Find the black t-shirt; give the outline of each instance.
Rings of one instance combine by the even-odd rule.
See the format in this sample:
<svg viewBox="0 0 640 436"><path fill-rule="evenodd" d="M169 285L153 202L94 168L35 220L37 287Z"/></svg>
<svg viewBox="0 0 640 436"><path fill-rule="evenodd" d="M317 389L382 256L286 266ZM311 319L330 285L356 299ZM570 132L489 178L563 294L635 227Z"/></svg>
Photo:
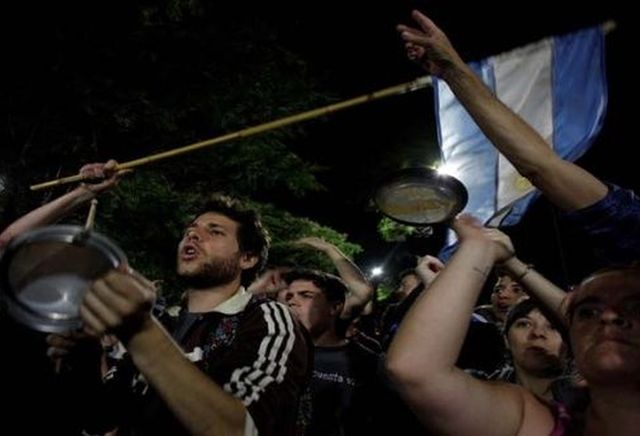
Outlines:
<svg viewBox="0 0 640 436"><path fill-rule="evenodd" d="M311 420L306 433L309 436L321 435L326 436L365 434L370 431L374 413L373 407L378 400L376 374L379 356L377 352L366 347L355 341L350 341L346 345L337 347L315 347L314 366L311 384L312 411Z"/></svg>
<svg viewBox="0 0 640 436"><path fill-rule="evenodd" d="M400 325L406 314L418 297L420 296L424 289L424 285L420 284L415 288L402 300L396 303L389 304L382 315L381 320L381 343L383 350L387 350Z"/></svg>

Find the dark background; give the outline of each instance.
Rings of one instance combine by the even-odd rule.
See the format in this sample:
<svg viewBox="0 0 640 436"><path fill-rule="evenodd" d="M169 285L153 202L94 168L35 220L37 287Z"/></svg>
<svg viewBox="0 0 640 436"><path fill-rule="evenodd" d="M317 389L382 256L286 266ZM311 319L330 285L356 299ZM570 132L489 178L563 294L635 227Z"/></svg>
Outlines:
<svg viewBox="0 0 640 436"><path fill-rule="evenodd" d="M395 29L396 23L408 21L411 8L420 7L445 31L466 60L476 60L555 34L560 34L615 18L619 27L606 38L609 106L604 127L595 144L579 163L601 178L638 191L640 184L636 162L636 121L628 116L636 113L637 18L614 2L599 2L591 7L549 0L511 3L439 1L424 2L392 1L377 2L326 0L322 2L200 2L215 10L231 31L235 22L254 22L248 40L262 41L262 24L266 23L282 46L301 58L320 89L338 101L414 79L424 73L407 60ZM122 38L120 31L129 28L136 18L131 12L154 1L39 2L27 1L5 3L0 18L0 129L4 169L24 158L15 154L14 144L33 146L28 152L44 153L46 175L23 165L17 175L23 186L17 195L25 203L37 204L49 198L47 193L27 193L24 186L49 179L60 167L63 174L73 174L83 162L113 157L122 161L144 155L129 142L139 141L107 131L94 150L82 150L83 141L47 154L47 139L22 135L41 119L47 119L49 133L73 131L79 127L67 116L79 103L77 92L102 70L152 81L158 78L127 69L136 60L113 56L115 64L95 59L96 50ZM423 90L354 108L306 123L303 134L292 135L289 144L300 156L324 169L316 175L327 190L298 198L285 194L260 199L273 202L297 215L304 215L346 234L365 249L355 260L365 269L385 263L388 275L414 262L408 243L383 242L375 229L381 217L369 200L378 179L401 167L408 159L432 163L438 157L431 90ZM16 326L3 326L5 351L0 369L7 391L9 426L23 433L40 427L57 434L72 434L79 411L61 400L64 388L56 384L44 353L43 336ZM543 199L537 202L519 226L505 230L512 235L521 256L565 287L600 265L587 244L562 224L553 208ZM192 83L166 83L166 93L193 93ZM55 99L55 107L64 108L63 113L40 113L41 99ZM196 131L177 146L216 135L206 131ZM15 208L2 214L6 224L28 209ZM198 63L197 49L183 54L182 61ZM17 120L25 120L28 129L14 130ZM436 251L437 237L423 244ZM151 136L145 144L164 143ZM157 2L169 7L180 0ZM238 72L255 58L238 64ZM276 103L266 100L258 111ZM109 89L109 84L97 83L99 89ZM178 158L171 165L178 170L181 162ZM55 69L64 64L67 70Z"/></svg>
<svg viewBox="0 0 640 436"><path fill-rule="evenodd" d="M614 18L619 27L607 37L607 68L609 87L609 108L604 128L594 146L579 163L599 177L630 188L639 188L632 148L635 142L630 121L623 118L634 108L635 78L631 75L637 26L616 2L599 3L588 8L568 3L551 1L496 3L397 1L376 2L329 0L310 4L284 1L226 3L200 1L218 10L231 29L235 20L263 22L276 29L279 43L303 59L322 90L341 100L411 80L424 73L406 59L394 26L400 22L408 22L410 9L417 7L426 12L448 35L465 59L475 60L523 45L552 34L561 34ZM356 260L366 269L385 262L391 273L413 262L406 243L383 242L375 230L381 216L370 201L372 191L382 177L406 164L409 159L431 164L438 158L431 89L427 89L367 104L305 123L305 134L296 136L291 142L297 154L324 169L317 176L327 190L301 198L289 198L285 195L268 199L298 215L304 215L343 232L366 249ZM42 67L66 52L79 53L75 75L68 77L69 85L90 74L91 48L118 36L118 30L134 20L129 2L15 3L4 12L2 30L4 96L11 96L16 87L34 87L37 92L48 93L48 82L57 72ZM507 231L513 236L522 258L533 262L548 275L565 285L576 280L599 265L588 247L557 220L557 213L542 199L537 202L521 224ZM141 155L133 152L125 156L122 150L103 146L95 158L114 157L122 161ZM436 228L436 237L424 241L429 249L436 250L444 229ZM181 83L172 83L166 89L171 92L181 92ZM82 161L66 162L65 172L78 167ZM59 167L61 157L51 155L51 169ZM29 174L29 184L44 180L40 174ZM185 62L197 62L197 52L185 55ZM257 45L260 40L260 24L254 27ZM198 132L194 140L210 137L206 132ZM122 65L106 65L102 68L127 69ZM64 120L60 120L60 129L65 129Z"/></svg>
<svg viewBox="0 0 640 436"><path fill-rule="evenodd" d="M609 89L609 105L604 127L592 148L578 163L601 178L637 190L639 181L631 147L634 142L633 123L623 117L635 106L635 81L630 66L637 27L614 1L587 8L569 4L549 1L500 3L437 2L394 2L392 9L387 5L352 6L337 2L324 3L321 9L310 14L311 27L305 35L298 35L314 62L332 72L330 82L346 97L360 94L412 79L423 72L406 60L394 28L395 22L407 22L410 8L418 7L429 15L447 34L466 60L476 60L532 42L550 35L562 34L612 19L619 25L606 39L606 54ZM434 123L432 93L430 89L377 102L332 116L331 121L313 130L303 154L332 168L320 178L330 188L326 196L299 207L342 229L369 249L360 261L367 267L388 260L393 271L413 262L405 244L382 243L374 237L374 227L379 216L371 206L369 196L378 178L423 154L423 163L431 163L438 156ZM522 258L534 263L544 272L565 286L575 282L601 264L581 238L564 225L553 207L542 198L534 205L520 225L505 230L513 237ZM443 229L437 229L435 241L426 241L426 249L436 247Z"/></svg>

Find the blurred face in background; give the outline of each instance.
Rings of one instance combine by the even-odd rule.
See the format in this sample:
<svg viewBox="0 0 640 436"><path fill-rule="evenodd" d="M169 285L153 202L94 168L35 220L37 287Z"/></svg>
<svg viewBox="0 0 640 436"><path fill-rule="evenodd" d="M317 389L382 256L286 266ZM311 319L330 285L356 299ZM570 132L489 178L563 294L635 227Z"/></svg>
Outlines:
<svg viewBox="0 0 640 436"><path fill-rule="evenodd" d="M508 310L518 302L525 294L521 285L510 277L505 275L500 277L494 287L491 297L491 303L495 314L502 320L504 320Z"/></svg>

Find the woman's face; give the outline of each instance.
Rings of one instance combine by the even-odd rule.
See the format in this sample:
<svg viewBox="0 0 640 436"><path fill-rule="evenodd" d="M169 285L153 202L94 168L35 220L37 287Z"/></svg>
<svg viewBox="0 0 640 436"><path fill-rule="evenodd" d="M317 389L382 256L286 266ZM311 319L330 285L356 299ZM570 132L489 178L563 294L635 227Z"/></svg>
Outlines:
<svg viewBox="0 0 640 436"><path fill-rule="evenodd" d="M563 340L560 334L539 310L534 309L526 315L516 320L511 326L507 334L507 342L512 355L514 364L520 369L528 372L533 375L547 377L555 374L562 368L562 356L565 348Z"/></svg>
<svg viewBox="0 0 640 436"><path fill-rule="evenodd" d="M640 274L633 271L609 271L593 277L584 282L576 292L571 305L569 321L571 340L577 366L581 373L590 384L604 383L608 385L615 383L627 383L640 380Z"/></svg>

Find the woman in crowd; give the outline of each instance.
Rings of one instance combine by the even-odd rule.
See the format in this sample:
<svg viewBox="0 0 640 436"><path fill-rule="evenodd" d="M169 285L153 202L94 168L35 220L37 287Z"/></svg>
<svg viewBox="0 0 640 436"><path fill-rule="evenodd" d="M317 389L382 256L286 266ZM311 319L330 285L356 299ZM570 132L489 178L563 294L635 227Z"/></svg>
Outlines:
<svg viewBox="0 0 640 436"><path fill-rule="evenodd" d="M635 435L640 427L640 267L619 268L597 273L583 281L567 300L566 320L569 327L570 341L578 369L589 385L591 401L583 415L570 416L562 405L548 402L519 385L479 380L454 367L474 304L492 267L513 258L514 251L509 239L497 230L485 229L470 216L461 216L452 225L460 240L460 247L447 266L432 284L431 289L416 302L405 319L389 350L386 364L391 376L398 382L402 395L426 427L438 434L459 436L472 435L553 435L574 434L608 436Z"/></svg>

